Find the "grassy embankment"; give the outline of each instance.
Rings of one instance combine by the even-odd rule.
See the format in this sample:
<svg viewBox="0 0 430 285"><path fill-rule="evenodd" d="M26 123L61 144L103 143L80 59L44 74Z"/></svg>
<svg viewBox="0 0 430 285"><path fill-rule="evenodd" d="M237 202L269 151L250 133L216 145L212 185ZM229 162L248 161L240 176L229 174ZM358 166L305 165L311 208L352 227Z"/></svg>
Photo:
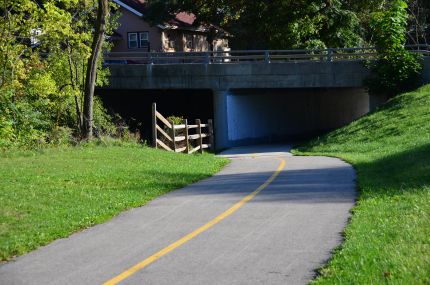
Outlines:
<svg viewBox="0 0 430 285"><path fill-rule="evenodd" d="M321 269L321 275L313 283L318 284L430 284L430 84L416 91L402 95L390 101L380 110L360 119L346 127L333 132L296 149L295 154L337 156L353 164L358 174L359 198L351 220L345 232L345 242L335 253L328 265Z"/></svg>
<svg viewBox="0 0 430 285"><path fill-rule="evenodd" d="M47 149L41 152L10 152L0 157L0 259L4 261L16 255L20 255L56 239L67 236L76 231L105 221L126 209L143 205L155 197L212 175L223 167L227 161L208 154L200 155L187 155L168 153L138 146L118 147L87 146L61 149Z"/></svg>

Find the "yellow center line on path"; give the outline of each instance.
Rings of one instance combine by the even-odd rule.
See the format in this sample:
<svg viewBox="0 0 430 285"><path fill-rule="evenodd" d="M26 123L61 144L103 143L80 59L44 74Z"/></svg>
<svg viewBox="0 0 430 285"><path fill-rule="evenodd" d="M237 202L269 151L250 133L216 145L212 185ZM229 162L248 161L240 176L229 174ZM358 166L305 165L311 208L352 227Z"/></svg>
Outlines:
<svg viewBox="0 0 430 285"><path fill-rule="evenodd" d="M280 159L281 161L277 169L266 182L261 185L253 192L244 197L243 199L235 204L230 208L216 217L212 220L168 246L157 252L151 256L131 267L125 271L111 279L102 284L104 285L112 285L117 284L122 281L141 270L165 255L189 241L195 237L209 229L235 212L240 208L246 203L253 199L256 195L264 189L271 183L272 183L284 168L286 163L284 159Z"/></svg>

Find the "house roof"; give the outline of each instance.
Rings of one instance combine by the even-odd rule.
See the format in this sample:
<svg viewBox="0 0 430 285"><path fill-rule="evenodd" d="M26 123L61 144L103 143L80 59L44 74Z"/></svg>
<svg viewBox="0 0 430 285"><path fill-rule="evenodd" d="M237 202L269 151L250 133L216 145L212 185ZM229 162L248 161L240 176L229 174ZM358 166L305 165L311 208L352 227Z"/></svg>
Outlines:
<svg viewBox="0 0 430 285"><path fill-rule="evenodd" d="M196 19L196 17L194 14L184 13L186 12L181 12L177 14L176 13L175 19L174 19L170 21L180 24L190 25L189 26L193 25Z"/></svg>
<svg viewBox="0 0 430 285"><path fill-rule="evenodd" d="M191 13L181 12L176 14L174 19L172 19L165 23L157 25L160 29L179 29L204 33L208 32L210 28L214 28L218 31L224 36L230 37L230 35L220 27L210 24L211 25L199 26L195 25L196 16ZM147 13L146 0L112 0L112 1L133 13L139 17L143 17Z"/></svg>
<svg viewBox="0 0 430 285"><path fill-rule="evenodd" d="M114 2L133 13L140 17L144 16L147 11L146 4L146 0L111 0ZM181 12L176 15L174 19L170 20L167 24L171 26L175 26L177 28L182 28L180 27L188 28L192 27L196 19L195 15L183 12ZM167 26L162 26L165 27Z"/></svg>
<svg viewBox="0 0 430 285"><path fill-rule="evenodd" d="M146 7L145 0L114 0L112 1L123 7L129 10L139 16L143 16L144 15L146 11Z"/></svg>

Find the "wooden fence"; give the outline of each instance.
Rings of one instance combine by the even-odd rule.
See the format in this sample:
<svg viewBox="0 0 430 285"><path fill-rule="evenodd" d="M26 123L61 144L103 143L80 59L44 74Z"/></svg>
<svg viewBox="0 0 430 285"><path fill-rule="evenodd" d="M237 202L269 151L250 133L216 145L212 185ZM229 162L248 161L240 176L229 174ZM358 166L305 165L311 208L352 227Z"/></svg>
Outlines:
<svg viewBox="0 0 430 285"><path fill-rule="evenodd" d="M202 124L200 119L195 120L195 124L188 124L187 118L183 120L182 124L176 125L167 119L157 111L156 103L153 103L152 108L152 127L153 147L157 148L161 147L162 149L178 153L185 153L190 154L198 151L198 152L203 153L204 148L213 151L214 142L213 137L213 121L209 119L207 124ZM160 127L158 121L162 123Z"/></svg>

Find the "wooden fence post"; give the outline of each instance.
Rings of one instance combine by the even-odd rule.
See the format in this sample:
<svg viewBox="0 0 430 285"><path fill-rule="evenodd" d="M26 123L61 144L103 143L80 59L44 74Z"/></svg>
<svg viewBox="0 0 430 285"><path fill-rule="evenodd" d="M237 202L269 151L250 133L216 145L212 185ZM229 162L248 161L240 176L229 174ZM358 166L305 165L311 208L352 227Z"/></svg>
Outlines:
<svg viewBox="0 0 430 285"><path fill-rule="evenodd" d="M214 142L214 138L213 123L212 119L209 119L208 122L208 128L209 142L210 146L211 144L210 149L213 153L215 149Z"/></svg>
<svg viewBox="0 0 430 285"><path fill-rule="evenodd" d="M189 139L188 124L187 119L184 119L183 124L184 122L185 128L185 133L186 149L186 153L189 154Z"/></svg>
<svg viewBox="0 0 430 285"><path fill-rule="evenodd" d="M199 134L198 142L200 147L199 151L202 155L203 151L203 143L202 132L201 121L200 119L196 119L197 130L198 136Z"/></svg>
<svg viewBox="0 0 430 285"><path fill-rule="evenodd" d="M156 124L157 126L156 109L156 103L153 103L152 106L152 146L155 148L157 148L157 131Z"/></svg>
<svg viewBox="0 0 430 285"><path fill-rule="evenodd" d="M171 125L172 147L173 152L176 152L176 140L175 129L175 125L173 121L170 121Z"/></svg>

